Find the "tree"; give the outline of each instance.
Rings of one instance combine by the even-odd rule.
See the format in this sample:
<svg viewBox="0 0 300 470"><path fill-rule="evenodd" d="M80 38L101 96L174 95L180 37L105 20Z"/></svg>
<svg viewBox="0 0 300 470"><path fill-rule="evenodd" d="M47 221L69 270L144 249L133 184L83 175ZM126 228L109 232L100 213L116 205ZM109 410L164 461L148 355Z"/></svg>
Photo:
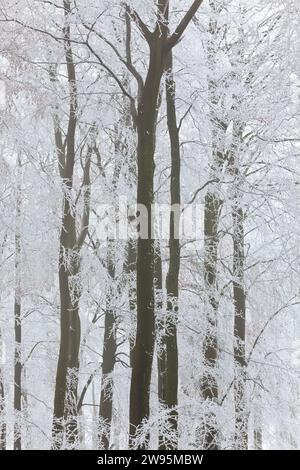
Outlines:
<svg viewBox="0 0 300 470"><path fill-rule="evenodd" d="M72 201L72 195L74 175L74 169L76 154L76 132L78 125L78 106L76 74L71 41L71 27L69 22L71 13L71 3L67 0L64 3L65 24L63 29L65 56L69 89L69 115L66 136L64 140L58 117L54 116L55 132L55 139L59 170L62 182L63 198L63 212L60 236L59 271L60 304L61 314L61 331L60 346L57 370L54 405L53 430L53 448L61 448L63 441L63 418L67 419L67 441L72 445L76 445L78 432L77 423L77 401L80 339L81 335L79 311L80 288L77 284L80 270L80 252L88 231L90 209L89 205L90 197L90 175L91 157L93 145L88 141L83 170L82 188L83 192L83 212L80 232L76 234L76 218ZM50 70L50 76L53 81L53 72ZM93 135L93 126L90 131Z"/></svg>
<svg viewBox="0 0 300 470"><path fill-rule="evenodd" d="M165 335L166 351L165 376L165 395L163 399L170 411L169 428L175 435L174 441L167 439L164 445L165 449L176 449L178 446L178 414L177 410L178 402L178 356L177 333L178 309L179 281L180 259L180 236L179 232L180 226L181 204L180 173L181 168L180 153L179 126L177 122L176 107L176 95L175 82L173 72L173 56L171 50L167 62L166 91L167 113L167 119L171 150L170 200L171 204L170 217L169 255L170 259L166 281L167 301L167 319L165 327L166 331Z"/></svg>
<svg viewBox="0 0 300 470"><path fill-rule="evenodd" d="M2 370L2 366L1 364L0 371L0 450L6 450L6 413L5 415L6 409L6 401L5 390L4 375ZM1 347L2 349L2 344L1 331L0 332ZM2 356L2 352L1 350L1 354Z"/></svg>
<svg viewBox="0 0 300 470"><path fill-rule="evenodd" d="M181 38L186 28L203 1L196 0L192 5L171 36L168 35L169 8L169 2L164 0L158 2L157 7L155 28L152 33L135 12L131 13L141 30L150 50L147 74L139 99L136 123L138 139L137 150L138 170L137 193L137 204L147 208L147 218L142 222L148 227L146 239L139 237L137 251L137 330L134 350L130 396L130 435L132 446L139 428L149 417L149 399L154 343L155 322L154 317L154 243L152 236L152 213L154 168L155 134L157 115L157 108L161 79L166 67L168 54ZM137 446L141 448L147 447L148 443L144 442Z"/></svg>
<svg viewBox="0 0 300 470"><path fill-rule="evenodd" d="M16 195L16 218L15 241L15 286L14 307L15 339L15 353L14 376L14 409L15 413L14 434L14 450L21 450L22 446L22 429L21 424L22 402L22 328L21 305L21 237L20 233L21 213L21 190L20 181L18 181ZM21 159L18 156L17 169L17 178L20 178Z"/></svg>
<svg viewBox="0 0 300 470"><path fill-rule="evenodd" d="M1 39L0 66L0 253L0 326L2 351L0 373L0 447L30 449L186 449L299 448L299 261L299 64L299 4L293 0L286 2L231 0L201 2L121 0L65 0L34 2L7 0L0 5ZM114 224L125 219L135 235L118 239L106 230L106 213ZM23 166L15 165L19 155Z"/></svg>

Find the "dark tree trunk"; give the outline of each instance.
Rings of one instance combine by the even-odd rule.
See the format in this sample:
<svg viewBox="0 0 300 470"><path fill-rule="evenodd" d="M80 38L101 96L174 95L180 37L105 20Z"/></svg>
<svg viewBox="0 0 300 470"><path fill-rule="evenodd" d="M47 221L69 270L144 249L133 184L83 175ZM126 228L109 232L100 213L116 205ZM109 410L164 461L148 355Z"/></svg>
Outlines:
<svg viewBox="0 0 300 470"><path fill-rule="evenodd" d="M254 449L257 450L263 450L263 411L261 405L261 399L262 399L260 391L255 387L254 386L254 391L256 395L256 405L254 411L253 427Z"/></svg>
<svg viewBox="0 0 300 470"><path fill-rule="evenodd" d="M67 258L74 255L73 251L76 243L75 222L74 218L72 214L68 195L65 193L63 204L64 204L60 240L59 273L60 305L60 323L61 329L59 354L56 379L56 383L54 403L53 442L54 448L61 448L63 443L64 425L64 420L71 411L70 407L72 401L75 397L71 395L73 387L71 387L71 372L69 368L74 365L76 366L76 355L78 336L80 326L78 314L78 306L72 304L70 278L72 272L70 262ZM70 344L73 340L77 341L75 345ZM68 432L73 433L72 428ZM71 329L74 325L75 330ZM71 316L74 315L74 320Z"/></svg>
<svg viewBox="0 0 300 470"><path fill-rule="evenodd" d="M100 449L109 449L113 412L113 391L114 385L113 374L116 362L117 340L116 336L117 332L116 309L116 299L120 291L116 277L117 247L115 240L111 239L107 239L107 272L108 278L106 292L106 307L102 359L102 375L99 414L99 423L100 427L98 435L98 444ZM118 182L120 174L121 165L118 159L126 147L126 143L124 144L122 137L122 124L116 127L115 154L116 159L112 181L112 196L117 199L118 189ZM125 269L132 269L132 266L126 266L125 262Z"/></svg>
<svg viewBox="0 0 300 470"><path fill-rule="evenodd" d="M218 439L218 428L216 412L219 391L216 377L218 353L218 347L217 324L219 295L218 291L217 272L219 237L218 232L219 220L222 203L217 188L212 190L209 188L205 198L204 217L204 282L206 294L206 328L203 346L205 371L202 384L203 397L210 409L204 417L204 424L201 433L201 448L215 451L219 448ZM225 144L225 138L227 127L227 123L221 120L219 111L221 96L214 76L216 65L217 52L215 48L215 43L219 29L217 21L217 15L223 7L218 2L212 0L210 4L213 14L209 24L210 38L207 51L210 74L208 78L208 85L211 108L210 114L212 159L210 167L212 179L215 183L220 182L222 168L226 159Z"/></svg>
<svg viewBox="0 0 300 470"><path fill-rule="evenodd" d="M81 325L79 313L79 302L80 292L71 293L71 290L68 295L75 295L76 299L71 302L68 314L69 314L69 340L68 344L69 348L68 355L67 385L66 406L65 410L66 426L66 437L67 441L72 447L76 447L78 443L79 430L78 429L78 392L79 356L81 336ZM79 275L80 263L79 259L75 261L75 265L71 272L71 276L75 276ZM75 249L75 256L79 258L79 254ZM70 276L69 278L69 290L70 288Z"/></svg>
<svg viewBox="0 0 300 470"><path fill-rule="evenodd" d="M254 432L254 446L255 450L263 450L262 439L262 428L258 426L259 427L255 427Z"/></svg>
<svg viewBox="0 0 300 470"><path fill-rule="evenodd" d="M159 405L164 407L166 403L166 345L164 333L166 327L165 323L165 319L160 313L157 317L156 326L157 332L156 336L157 340L157 359L158 383L158 395ZM159 242L157 240L155 256L155 281L156 303L156 311L161 313L163 306L163 301L162 297L163 289L163 279L162 268L161 251ZM159 450L165 450L165 440L164 425L159 430L158 442ZM161 341L158 341L159 337Z"/></svg>
<svg viewBox="0 0 300 470"><path fill-rule="evenodd" d="M136 280L132 278L136 272L137 245L135 240L130 239L127 244L127 251L126 255L127 257L125 265L125 270L128 276L128 287L129 307L131 320L131 324L134 324L136 320ZM130 340L130 366L132 369L133 359L133 355L135 340L131 335Z"/></svg>
<svg viewBox="0 0 300 470"><path fill-rule="evenodd" d="M245 241L244 228L245 216L242 204L243 179L240 171L238 154L241 152L243 137L243 130L245 126L239 122L234 122L233 129L233 140L232 147L229 157L229 172L233 180L232 217L233 235L233 292L234 314L234 395L235 417L235 448L239 450L247 450L248 446L248 415L246 393L247 362L246 357L246 296L244 280L245 262Z"/></svg>
<svg viewBox="0 0 300 470"><path fill-rule="evenodd" d="M5 450L6 448L6 413L5 394L4 378L2 369L0 366L0 450ZM0 336L0 342L1 340L1 334Z"/></svg>
<svg viewBox="0 0 300 470"><path fill-rule="evenodd" d="M143 421L148 419L149 413L150 386L155 336L154 300L154 241L152 237L152 214L153 192L155 133L159 87L163 70L162 57L162 47L159 40L156 46L151 47L150 61L148 74L141 99L139 104L137 124L138 140L138 166L137 203L144 206L147 211L147 217L141 222L148 227L147 233L148 237L143 238L139 237L137 247L137 327L136 338L133 355L131 387L130 394L130 428L131 446L133 443L132 439L136 436L136 432ZM147 440L140 448L146 448L148 444Z"/></svg>
<svg viewBox="0 0 300 470"><path fill-rule="evenodd" d="M235 444L236 448L246 450L248 447L248 432L247 430L248 422L246 402L246 353L245 346L246 324L246 297L244 285L244 214L237 194L232 208L233 228L233 288L234 308L235 312L234 317L234 353L235 367L234 390L235 412Z"/></svg>
<svg viewBox="0 0 300 470"><path fill-rule="evenodd" d="M0 363L0 450L5 450L6 448L6 401L5 388L4 375L3 370ZM0 361L2 361L2 337L1 328L0 331Z"/></svg>
<svg viewBox="0 0 300 470"><path fill-rule="evenodd" d="M116 359L115 357L117 348L116 339L116 325L115 316L116 314L114 306L115 302L114 289L113 284L116 282L115 277L115 244L113 240L108 241L107 268L109 277L106 298L106 307L104 331L104 337L102 359L102 377L99 415L101 428L99 432L99 449L109 449L111 429L113 402L113 379L111 376L114 370Z"/></svg>
<svg viewBox="0 0 300 470"><path fill-rule="evenodd" d="M180 264L180 246L179 233L181 209L180 208L181 201L180 174L181 169L180 154L179 129L177 124L176 107L175 101L176 97L176 88L173 73L173 60L171 51L168 58L167 67L166 85L167 119L171 150L171 182L170 186L171 204L170 219L169 252L170 258L168 271L166 280L167 300L167 329L168 333L165 338L166 346L166 404L170 411L169 427L172 434L171 439L165 439L165 449L177 450L178 444L178 419L176 406L178 406L178 356L177 333L178 307L178 288Z"/></svg>
<svg viewBox="0 0 300 470"><path fill-rule="evenodd" d="M130 395L130 447L134 446L134 439L140 426L149 419L150 386L155 338L154 297L154 241L152 237L152 212L153 194L154 160L157 112L160 84L170 50L176 45L201 4L203 0L195 0L171 36L168 36L169 0L159 0L157 4L157 18L154 32L150 32L145 24L133 13L132 15L138 23L150 49L149 63L145 83L141 86L136 121L138 140L137 150L138 170L137 195L137 204L145 207L148 213L144 223L148 223L148 237L138 239L137 256L137 328L136 339L133 356L133 362ZM148 448L149 436L147 436L144 443L139 443L139 448Z"/></svg>
<svg viewBox="0 0 300 470"><path fill-rule="evenodd" d="M22 336L21 321L21 307L20 298L16 295L14 307L15 327L15 355L14 378L14 407L15 413L14 436L14 450L21 450L21 416L22 408L21 404L22 400L22 375L21 352L21 340Z"/></svg>
<svg viewBox="0 0 300 470"><path fill-rule="evenodd" d="M68 288L68 277L63 262L63 253L61 253L59 265L59 276L60 298L60 345L57 369L54 402L54 412L52 433L53 443L53 448L57 449L61 448L63 441L64 425L63 421L65 409L65 403L67 383L68 356L69 330L69 319L67 311L69 303L67 298Z"/></svg>
<svg viewBox="0 0 300 470"><path fill-rule="evenodd" d="M14 363L14 410L15 414L14 431L14 450L21 450L22 442L21 436L22 434L21 415L22 409L22 335L21 312L21 244L20 227L21 205L21 200L20 187L18 182L17 193L16 222L15 245L15 287L14 310L14 326L15 340ZM20 161L18 158L18 167L20 167Z"/></svg>
<svg viewBox="0 0 300 470"><path fill-rule="evenodd" d="M63 143L63 136L58 117L54 117L55 129L55 139L63 191L63 211L60 238L59 268L60 310L60 345L55 388L53 425L52 429L53 449L60 449L63 444L65 425L66 423L66 440L69 447L76 448L78 440L78 388L79 354L81 332L79 310L79 304L81 289L76 283L80 282L78 278L80 271L80 252L88 230L90 207L90 171L91 155L93 146L88 146L87 155L83 173L84 201L81 230L77 237L76 230L76 217L70 195L73 188L73 182L75 159L75 149L77 122L77 98L76 75L71 44L71 30L69 18L71 11L71 5L70 0L64 0L63 5L65 18L64 35L64 45L68 80L70 93L69 98L69 118L65 141ZM51 81L55 80L54 74L50 73ZM92 125L91 134L95 131Z"/></svg>
<svg viewBox="0 0 300 470"><path fill-rule="evenodd" d="M216 379L216 366L218 354L217 329L217 312L218 308L217 289L217 279L218 241L218 225L221 202L218 196L214 193L208 192L205 198L204 231L204 247L205 251L204 268L204 279L208 300L207 305L206 330L203 348L204 352L205 370L202 381L202 388L203 398L205 401L212 402L213 406L217 404L218 398L218 387ZM203 437L202 445L203 449L216 450L218 447L218 433L215 413L213 408L205 417L204 427L202 431Z"/></svg>

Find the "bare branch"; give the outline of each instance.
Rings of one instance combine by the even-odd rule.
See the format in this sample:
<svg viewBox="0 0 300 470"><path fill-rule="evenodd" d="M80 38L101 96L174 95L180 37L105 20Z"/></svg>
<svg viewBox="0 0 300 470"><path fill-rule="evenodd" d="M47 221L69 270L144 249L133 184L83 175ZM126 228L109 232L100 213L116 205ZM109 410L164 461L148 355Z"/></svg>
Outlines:
<svg viewBox="0 0 300 470"><path fill-rule="evenodd" d="M208 181L202 186L196 190L192 198L187 204L188 205L192 204L195 200L197 196L199 193L200 192L206 188L209 184L214 183L218 183L219 181L219 179L215 178Z"/></svg>
<svg viewBox="0 0 300 470"><path fill-rule="evenodd" d="M167 42L167 49L170 49L174 47L178 43L186 29L189 24L193 18L203 1L204 0L195 0L194 2L181 21L176 28L174 32L170 37Z"/></svg>
<svg viewBox="0 0 300 470"><path fill-rule="evenodd" d="M90 213L90 198L91 194L90 181L90 168L91 164L92 146L89 146L88 148L84 170L83 181L84 193L83 198L84 202L83 206L83 212L81 226L81 231L78 237L77 244L79 249L81 248L84 242L88 232Z"/></svg>
<svg viewBox="0 0 300 470"><path fill-rule="evenodd" d="M150 46L152 39L153 35L146 25L140 17L136 11L127 6L126 5L126 9L128 13L134 22L135 22L142 33L144 37Z"/></svg>

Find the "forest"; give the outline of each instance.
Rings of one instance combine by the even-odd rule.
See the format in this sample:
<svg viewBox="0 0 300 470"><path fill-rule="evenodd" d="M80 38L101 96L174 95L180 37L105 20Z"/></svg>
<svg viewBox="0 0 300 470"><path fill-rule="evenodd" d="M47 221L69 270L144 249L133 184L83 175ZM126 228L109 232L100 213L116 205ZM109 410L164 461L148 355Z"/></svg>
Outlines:
<svg viewBox="0 0 300 470"><path fill-rule="evenodd" d="M191 450L300 450L300 2L294 0L43 0L0 0L0 450Z"/></svg>

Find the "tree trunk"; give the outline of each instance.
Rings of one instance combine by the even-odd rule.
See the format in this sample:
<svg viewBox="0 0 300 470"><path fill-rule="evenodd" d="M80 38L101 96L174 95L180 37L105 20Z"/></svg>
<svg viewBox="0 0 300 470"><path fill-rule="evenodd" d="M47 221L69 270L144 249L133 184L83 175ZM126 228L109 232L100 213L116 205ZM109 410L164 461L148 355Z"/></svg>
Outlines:
<svg viewBox="0 0 300 470"><path fill-rule="evenodd" d="M75 259L74 263L75 265L68 277L69 279L69 295L71 299L71 303L69 309L69 341L67 380L67 389L65 414L66 422L66 439L69 445L73 448L77 447L79 435L78 424L78 391L79 357L81 334L81 325L79 313L79 303L80 293L78 292L72 293L70 287L70 277L73 276L77 277L79 273L80 265L79 259ZM75 249L75 258L80 256ZM72 300L73 296L77 297L73 300Z"/></svg>
<svg viewBox="0 0 300 470"><path fill-rule="evenodd" d="M235 443L236 449L241 449L246 450L248 447L248 433L247 429L248 421L246 403L246 355L245 346L246 324L246 297L244 285L244 214L237 194L232 208L233 228L233 274L234 278L233 283L234 313L234 357L235 365L234 390L235 412Z"/></svg>
<svg viewBox="0 0 300 470"><path fill-rule="evenodd" d="M14 363L14 410L15 414L14 431L14 450L21 450L22 443L21 441L22 427L21 423L22 401L22 335L21 312L21 241L20 228L21 206L21 191L19 182L18 181L17 189L16 212L15 252L15 286L14 309L14 328L15 340ZM20 159L18 157L18 172L21 165Z"/></svg>
<svg viewBox="0 0 300 470"><path fill-rule="evenodd" d="M136 338L133 355L132 374L130 396L130 446L134 446L134 439L140 425L149 418L150 385L152 368L155 335L154 300L154 241L152 237L152 214L153 192L154 164L155 136L158 97L161 78L163 70L162 57L162 48L159 40L151 49L148 74L139 105L137 122L138 142L137 154L138 162L137 204L146 207L147 215L141 223L146 224L148 237L139 237L137 247L137 327ZM148 448L148 437L144 443L139 444L139 448Z"/></svg>
<svg viewBox="0 0 300 470"><path fill-rule="evenodd" d="M229 155L229 172L233 180L232 216L233 234L233 292L234 314L234 396L235 418L235 448L239 450L247 450L248 446L248 415L246 393L247 362L246 357L246 296L244 280L245 262L245 246L244 224L245 216L242 205L242 187L243 183L239 165L239 160L238 156L242 148L244 123L234 122L233 129L233 138L232 148Z"/></svg>
<svg viewBox="0 0 300 470"><path fill-rule="evenodd" d="M128 289L129 305L131 324L133 324L136 320L136 280L132 278L136 271L136 267L137 247L136 240L130 239L127 244L125 270L128 277ZM130 366L132 369L133 359L133 354L135 341L134 337L130 336L130 345L129 343L130 351Z"/></svg>
<svg viewBox="0 0 300 470"><path fill-rule="evenodd" d="M262 399L260 390L259 390L255 387L254 386L254 391L256 395L257 399L256 400L256 405L254 409L253 425L254 429L253 428L254 440L254 449L257 450L263 450L263 425L262 427L263 419L263 411L261 405L261 401Z"/></svg>
<svg viewBox="0 0 300 470"><path fill-rule="evenodd" d="M21 379L22 375L21 352L21 336L22 332L21 321L21 307L20 298L16 294L14 307L15 329L15 355L14 378L14 407L15 413L14 436L14 450L21 450L21 416L22 408L21 404L22 398Z"/></svg>
<svg viewBox="0 0 300 470"><path fill-rule="evenodd" d="M5 450L6 448L6 403L5 390L4 377L3 370L1 364L0 365L0 450ZM2 361L2 338L1 329L0 332L0 361Z"/></svg>
<svg viewBox="0 0 300 470"><path fill-rule="evenodd" d="M154 32L150 32L145 24L133 13L133 18L138 22L144 36L148 43L150 50L149 62L145 84L141 86L136 123L138 137L137 154L138 166L137 205L143 205L147 212L144 223L148 223L148 238L139 237L137 252L137 328L136 339L133 356L133 362L130 395L130 447L135 446L135 439L142 423L146 423L149 417L150 386L155 336L154 299L154 241L152 237L152 212L153 194L154 160L157 115L159 92L162 75L165 69L166 61L170 51L179 41L201 4L203 0L195 0L178 25L173 34L169 38L169 0L159 0L157 4L157 18ZM148 448L149 435L143 441L138 443L138 448Z"/></svg>
<svg viewBox="0 0 300 470"><path fill-rule="evenodd" d="M217 194L208 192L205 198L204 231L204 248L205 252L204 267L204 281L208 299L207 305L206 326L205 338L203 346L205 371L202 381L202 389L203 397L210 409L205 417L205 422L202 431L203 438L201 440L203 449L212 450L218 449L218 432L214 407L217 403L218 399L218 387L216 379L216 366L218 354L217 329L217 312L218 308L217 287L217 279L218 241L218 225L221 202Z"/></svg>
<svg viewBox="0 0 300 470"><path fill-rule="evenodd" d="M60 238L59 271L60 306L60 319L61 329L60 346L57 371L54 404L53 432L53 448L61 448L63 443L64 427L64 420L66 424L66 436L67 442L72 448L76 447L78 440L78 387L79 357L81 330L79 311L79 304L81 293L81 289L79 276L80 272L80 252L88 230L90 206L90 175L91 147L88 147L86 162L84 169L83 184L85 188L84 199L84 206L82 218L82 228L80 234L76 237L76 221L73 208L70 204L70 198L69 194L72 187L72 178L69 178L69 183L64 189L62 222Z"/></svg>
<svg viewBox="0 0 300 470"><path fill-rule="evenodd" d="M116 278L116 264L117 246L115 240L111 239L107 239L107 269L108 279L106 291L106 305L103 346L102 359L102 375L99 414L99 423L100 427L98 435L98 443L100 449L109 449L112 423L113 407L113 389L114 385L113 374L116 362L117 341L116 336L117 331L116 312L115 304L119 289L118 282ZM112 196L117 199L118 189L118 183L121 167L118 158L122 153L123 146L122 135L122 124L114 127L116 131L115 150L115 164L112 181Z"/></svg>
<svg viewBox="0 0 300 470"><path fill-rule="evenodd" d="M88 230L90 207L90 171L91 155L93 146L88 145L87 156L83 175L84 205L81 231L77 237L76 230L76 217L71 196L73 185L78 104L77 99L76 73L71 44L71 0L64 0L63 5L65 18L64 33L64 45L69 91L69 116L65 142L59 123L59 119L55 115L55 139L63 191L63 211L60 238L59 267L60 315L61 333L54 402L54 411L52 432L53 442L53 448L61 448L63 444L64 430L64 420L66 424L66 438L68 446L76 448L78 440L78 394L79 353L81 332L79 310L79 303L81 292L78 276L80 272L80 251L85 239ZM94 131L94 126L91 126L91 135ZM51 80L55 79L52 73Z"/></svg>
<svg viewBox="0 0 300 470"><path fill-rule="evenodd" d="M260 427L255 427L254 432L254 446L255 450L263 450L262 441L262 428Z"/></svg>
<svg viewBox="0 0 300 470"><path fill-rule="evenodd" d="M116 341L116 325L115 316L116 314L114 306L115 300L114 289L113 284L116 282L115 277L115 244L113 240L108 240L107 267L109 277L106 298L106 307L104 333L103 351L102 356L102 376L99 417L100 418L99 443L99 449L109 449L112 419L113 399L113 381L112 374L114 370L116 360L115 358L117 346Z"/></svg>
<svg viewBox="0 0 300 470"><path fill-rule="evenodd" d="M61 330L59 356L58 361L55 392L54 405L53 436L53 444L54 448L61 448L63 443L64 425L64 419L70 411L70 406L66 408L67 398L70 403L71 395L71 390L68 385L71 383L71 375L68 368L76 362L75 354L77 349L79 319L78 312L78 308L72 304L70 280L71 273L69 257L74 256L73 250L76 242L75 227L75 221L72 214L68 195L65 193L63 203L64 205L63 210L62 225L60 237L59 276L60 302L60 322ZM77 338L76 346L69 343ZM75 330L72 330L71 323L75 326ZM74 313L74 320L71 318Z"/></svg>
<svg viewBox="0 0 300 470"><path fill-rule="evenodd" d="M164 334L166 328L165 321L166 319L159 313L156 323L157 335L156 333L157 357L158 387L158 399L160 407L165 407L166 403L166 344ZM156 302L156 311L161 313L163 306L163 301L162 297L163 289L163 279L162 268L161 251L159 241L157 241L155 256L155 280ZM164 425L158 429L159 431L158 442L159 450L165 450L165 438Z"/></svg>
<svg viewBox="0 0 300 470"><path fill-rule="evenodd" d="M205 198L204 217L204 283L206 294L206 328L203 346L205 370L202 385L203 398L206 402L208 409L204 416L204 424L201 433L201 445L202 449L218 450L218 429L216 411L218 399L218 386L216 376L216 372L218 353L217 320L218 314L218 294L217 271L219 238L218 231L220 213L222 202L217 189L208 191ZM213 15L209 23L209 31L211 38L208 43L208 61L210 68L210 74L208 78L208 86L211 109L210 113L212 160L210 166L212 178L219 183L223 165L226 159L225 146L225 139L227 124L221 120L219 111L221 98L219 93L218 86L214 75L216 67L217 54L215 43L219 29L217 21L217 15L221 8L220 4L214 0L210 2Z"/></svg>
<svg viewBox="0 0 300 470"><path fill-rule="evenodd" d="M61 325L60 347L57 372L54 406L53 437L55 448L61 448L63 441L63 434L64 430L63 421L66 421L66 436L67 442L72 448L76 448L78 441L78 389L79 355L81 335L81 328L79 312L79 304L81 293L81 289L79 276L81 263L80 254L87 232L89 223L90 201L90 168L92 147L88 147L83 177L84 195L84 206L82 218L81 231L77 237L76 232L76 219L74 213L74 209L70 204L70 191L72 187L73 173L68 179L68 183L64 189L62 225L60 239L59 274ZM71 148L71 155L74 155L74 135L68 149ZM66 156L68 162L70 157Z"/></svg>
<svg viewBox="0 0 300 470"><path fill-rule="evenodd" d="M166 88L167 114L167 120L171 149L171 182L170 186L171 204L170 219L169 252L170 258L168 271L166 280L167 300L167 334L165 339L166 345L166 404L170 411L170 417L168 425L171 435L171 439L165 439L165 449L175 450L178 446L178 416L176 407L178 406L178 355L177 334L179 277L180 263L180 248L179 231L181 210L180 172L181 168L180 155L179 129L177 125L176 106L175 102L176 96L176 88L173 73L173 59L171 50L169 56L167 65Z"/></svg>

